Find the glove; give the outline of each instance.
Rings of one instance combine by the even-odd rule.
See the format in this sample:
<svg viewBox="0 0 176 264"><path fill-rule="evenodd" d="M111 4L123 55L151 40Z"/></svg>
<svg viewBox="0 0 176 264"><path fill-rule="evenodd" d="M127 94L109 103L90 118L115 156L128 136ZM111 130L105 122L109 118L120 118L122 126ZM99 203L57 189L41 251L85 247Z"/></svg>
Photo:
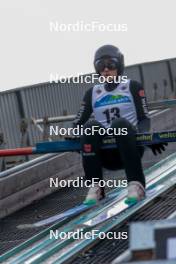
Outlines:
<svg viewBox="0 0 176 264"><path fill-rule="evenodd" d="M165 150L165 146L169 145L167 144L169 143L160 143L156 144L150 145L148 147L150 148L155 156L158 154L161 154L163 150L164 152Z"/></svg>

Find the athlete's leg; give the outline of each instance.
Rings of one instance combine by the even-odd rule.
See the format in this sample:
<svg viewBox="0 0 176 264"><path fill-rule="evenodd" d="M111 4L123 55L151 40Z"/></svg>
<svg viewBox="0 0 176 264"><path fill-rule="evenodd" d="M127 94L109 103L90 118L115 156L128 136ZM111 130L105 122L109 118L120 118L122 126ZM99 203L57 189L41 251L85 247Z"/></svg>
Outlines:
<svg viewBox="0 0 176 264"><path fill-rule="evenodd" d="M115 120L112 123L112 127L115 128L127 128L128 135L120 135L116 137L119 152L126 174L128 182L129 183L133 181L136 181L141 183L144 188L145 188L145 179L142 167L141 158L144 149L137 147L135 134L136 132L134 128L127 120L123 118L120 118Z"/></svg>
<svg viewBox="0 0 176 264"><path fill-rule="evenodd" d="M81 145L82 154L83 166L85 174L85 179L88 180L92 181L93 177L95 179L98 184L99 180L101 180L103 176L102 173L102 164L100 156L100 150L102 142L102 136L100 136L98 132L94 132L96 133L93 135L85 135L87 134L82 135L80 139ZM89 188L87 196L84 202L84 203L89 204L96 203L96 202L104 197L104 188L100 188L97 184L90 188ZM98 122L95 120L91 120L93 121L89 121L84 125L84 129L88 128L92 130L93 126L99 128L103 126Z"/></svg>
<svg viewBox="0 0 176 264"><path fill-rule="evenodd" d="M82 154L83 166L85 173L85 177L87 180L91 180L93 178L98 178L100 181L102 178L102 166L100 156L100 150L102 142L102 136L100 136L98 132L95 132L94 135L86 135L84 132L84 136L83 134L80 139L81 145ZM88 121L84 126L84 129L88 128L92 129L93 126L100 127L102 127L100 123L99 122L95 120L90 120L92 121Z"/></svg>

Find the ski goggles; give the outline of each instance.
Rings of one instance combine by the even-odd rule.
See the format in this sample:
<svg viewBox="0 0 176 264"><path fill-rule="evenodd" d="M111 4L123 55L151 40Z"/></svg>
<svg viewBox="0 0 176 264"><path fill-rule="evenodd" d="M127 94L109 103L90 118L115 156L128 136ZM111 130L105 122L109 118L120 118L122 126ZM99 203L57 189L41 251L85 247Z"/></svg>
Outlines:
<svg viewBox="0 0 176 264"><path fill-rule="evenodd" d="M109 59L101 59L96 61L95 64L95 68L97 72L103 72L104 69L107 68L110 70L114 70L118 68L118 60L116 58L113 58Z"/></svg>

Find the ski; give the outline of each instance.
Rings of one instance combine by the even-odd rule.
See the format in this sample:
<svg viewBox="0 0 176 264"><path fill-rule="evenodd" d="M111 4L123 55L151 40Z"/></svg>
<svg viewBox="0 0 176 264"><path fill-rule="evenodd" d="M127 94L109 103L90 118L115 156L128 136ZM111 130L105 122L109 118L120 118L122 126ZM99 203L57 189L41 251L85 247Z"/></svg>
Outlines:
<svg viewBox="0 0 176 264"><path fill-rule="evenodd" d="M99 202L98 204L94 205L90 205L82 204L74 206L74 207L67 210L62 213L57 214L48 218L36 222L31 224L22 224L17 226L17 228L22 229L35 228L51 224L52 223L58 221L63 221L63 224L66 223L66 219L68 221L72 219L73 217L78 215L90 209L106 205L108 203L118 196L118 195L123 188L121 187L122 188L118 187L120 188L116 188L108 193L107 194L106 198Z"/></svg>
<svg viewBox="0 0 176 264"><path fill-rule="evenodd" d="M99 211L95 212L95 210L91 213L82 217L76 222L78 227L79 225L84 226L95 226L107 220L113 216L118 214L132 206L136 205L135 203L129 205L125 203L125 202L127 198L127 191L125 188L116 199L114 199L106 206L108 207L104 207L102 211ZM150 197L152 195L162 187L165 187L162 185L162 181L166 181L167 180L165 179L170 177L169 172L173 170L173 167L176 168L175 164L162 173L157 175L156 177L149 177L147 181L147 185L146 192L147 195L146 198Z"/></svg>
<svg viewBox="0 0 176 264"><path fill-rule="evenodd" d="M92 227L102 223L106 221L116 215L119 214L133 206L137 204L137 203L129 203L129 204L125 201L127 201L127 198L123 198L122 196L122 198L118 203L113 205L112 208L108 209L104 212L92 219L84 223L83 225L87 226L91 226ZM138 203L141 203L146 199L151 197L151 196L155 194L165 186L162 184L161 184L157 186L155 184L146 189L146 197Z"/></svg>

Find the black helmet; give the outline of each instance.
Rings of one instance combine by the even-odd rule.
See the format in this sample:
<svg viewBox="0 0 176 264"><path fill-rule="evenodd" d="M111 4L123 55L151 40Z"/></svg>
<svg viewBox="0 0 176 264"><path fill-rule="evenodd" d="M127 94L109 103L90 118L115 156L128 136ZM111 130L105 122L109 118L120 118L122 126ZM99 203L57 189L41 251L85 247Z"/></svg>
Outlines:
<svg viewBox="0 0 176 264"><path fill-rule="evenodd" d="M118 59L117 60L117 67L119 75L122 75L124 70L124 57L123 55L118 48L112 45L105 45L101 47L96 51L94 59L94 67L96 62L96 61L101 59L104 58L109 57ZM95 68L96 70L96 67Z"/></svg>

